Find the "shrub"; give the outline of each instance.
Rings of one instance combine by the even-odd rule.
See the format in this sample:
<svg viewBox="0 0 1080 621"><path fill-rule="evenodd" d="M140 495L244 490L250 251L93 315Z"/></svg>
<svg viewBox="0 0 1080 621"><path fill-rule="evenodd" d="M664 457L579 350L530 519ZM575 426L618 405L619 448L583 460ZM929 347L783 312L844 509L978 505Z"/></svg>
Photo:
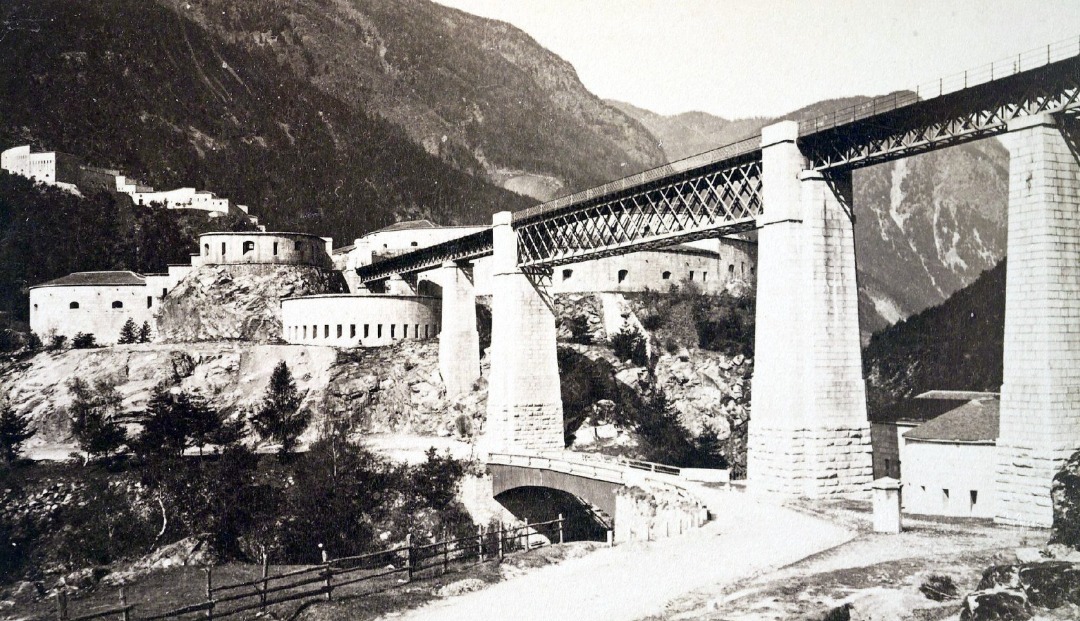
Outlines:
<svg viewBox="0 0 1080 621"><path fill-rule="evenodd" d="M649 331L655 331L663 327L666 322L666 317L661 313L654 310L643 312L640 317L643 328Z"/></svg>
<svg viewBox="0 0 1080 621"><path fill-rule="evenodd" d="M37 432L30 428L30 422L26 417L16 413L9 403L5 402L0 405L0 457L5 465L9 466L14 463L20 452L22 444Z"/></svg>
<svg viewBox="0 0 1080 621"><path fill-rule="evenodd" d="M570 333L569 342L585 345L593 344L593 337L587 317L580 315L575 315L565 320L566 326Z"/></svg>
<svg viewBox="0 0 1080 621"><path fill-rule="evenodd" d="M93 333L87 333L79 332L72 338L72 346L76 349L85 349L97 347L96 338Z"/></svg>
<svg viewBox="0 0 1080 621"><path fill-rule="evenodd" d="M57 351L61 349L65 346L67 339L66 335L56 334L52 334L48 340L49 343L47 349L50 351Z"/></svg>
<svg viewBox="0 0 1080 621"><path fill-rule="evenodd" d="M34 332L30 332L29 335L26 346L27 350L31 352L36 352L42 349L43 345L41 338Z"/></svg>
<svg viewBox="0 0 1080 621"><path fill-rule="evenodd" d="M80 448L87 454L87 461L98 455L106 457L119 449L127 441L124 431L113 419L120 411L122 399L112 383L100 379L93 387L77 376L66 384L73 398L69 411L72 421L72 429Z"/></svg>
<svg viewBox="0 0 1080 621"><path fill-rule="evenodd" d="M637 366L644 366L648 363L646 341L641 332L629 325L625 325L620 331L611 337L611 346L616 356L621 360L629 360Z"/></svg>
<svg viewBox="0 0 1080 621"><path fill-rule="evenodd" d="M950 576L934 574L927 577L919 587L919 590L928 598L934 601L943 601L947 599L953 599L959 596L958 588Z"/></svg>
<svg viewBox="0 0 1080 621"><path fill-rule="evenodd" d="M154 540L155 531L150 517L136 510L122 485L110 485L106 480L92 479L74 502L63 503L57 521L64 526L54 534L47 546L69 569L105 565L120 559L144 552Z"/></svg>

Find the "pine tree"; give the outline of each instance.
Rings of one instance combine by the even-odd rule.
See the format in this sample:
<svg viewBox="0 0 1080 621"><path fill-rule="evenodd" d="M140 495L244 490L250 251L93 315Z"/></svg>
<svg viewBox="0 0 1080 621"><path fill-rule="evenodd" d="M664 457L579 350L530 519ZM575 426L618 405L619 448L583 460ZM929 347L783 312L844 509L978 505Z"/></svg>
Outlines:
<svg viewBox="0 0 1080 621"><path fill-rule="evenodd" d="M118 344L131 344L137 341L138 336L136 324L132 318L128 318L126 322L123 324L118 341Z"/></svg>
<svg viewBox="0 0 1080 621"><path fill-rule="evenodd" d="M87 454L87 463L95 455L107 456L119 449L126 441L126 435L123 428L114 421L114 415L120 412L122 400L114 385L106 381L98 381L93 387L77 376L68 382L68 388L73 397L70 412L73 432L80 448Z"/></svg>
<svg viewBox="0 0 1080 621"><path fill-rule="evenodd" d="M8 402L4 402L0 407L0 457L5 465L10 466L18 457L22 444L37 432L29 427L30 421L24 416L17 414Z"/></svg>
<svg viewBox="0 0 1080 621"><path fill-rule="evenodd" d="M148 322L144 321L138 332L137 339L139 343L146 343L150 342L151 338L151 328Z"/></svg>
<svg viewBox="0 0 1080 621"><path fill-rule="evenodd" d="M279 459L285 461L295 448L299 437L307 427L311 419L311 413L306 409L300 410L302 398L297 390L291 374L285 361L280 361L273 371L262 406L251 420L258 434L264 441L271 440L280 443Z"/></svg>

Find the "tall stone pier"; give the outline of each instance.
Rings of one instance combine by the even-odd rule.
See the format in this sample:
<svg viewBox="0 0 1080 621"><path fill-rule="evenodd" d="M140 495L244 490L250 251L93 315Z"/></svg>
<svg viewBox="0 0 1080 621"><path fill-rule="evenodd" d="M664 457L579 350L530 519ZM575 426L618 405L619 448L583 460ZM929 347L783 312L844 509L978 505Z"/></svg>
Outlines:
<svg viewBox="0 0 1080 621"><path fill-rule="evenodd" d="M476 317L475 293L472 275L468 269L454 262L446 262L441 266L439 277L442 284L441 329L439 339L439 357L440 371L448 396L452 397L469 392L480 377L480 363L479 340Z"/></svg>
<svg viewBox="0 0 1080 621"><path fill-rule="evenodd" d="M1006 304L999 438L996 449L996 522L1050 527L1052 523L1050 488L1054 474L1080 445L1080 168L1077 157L1077 127L1062 127L1049 115L1038 115L1010 123L1008 133L1001 138L1010 152Z"/></svg>
<svg viewBox="0 0 1080 621"><path fill-rule="evenodd" d="M556 326L551 302L530 278L518 268L518 248L517 237L511 226L511 212L500 212L493 216L492 337L486 431L487 450L558 450L563 448L563 411L557 359Z"/></svg>
<svg viewBox="0 0 1080 621"><path fill-rule="evenodd" d="M837 494L865 493L873 477L859 334L858 303L850 173L826 176L806 168L806 162L797 145L798 123L784 121L762 130L764 216L759 222L755 355L748 453L748 478L754 491L813 497Z"/></svg>

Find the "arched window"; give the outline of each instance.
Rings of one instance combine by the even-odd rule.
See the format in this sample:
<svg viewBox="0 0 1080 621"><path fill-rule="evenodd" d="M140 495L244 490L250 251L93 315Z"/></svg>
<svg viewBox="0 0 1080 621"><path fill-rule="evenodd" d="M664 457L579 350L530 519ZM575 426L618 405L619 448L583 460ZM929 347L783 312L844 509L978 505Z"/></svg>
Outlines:
<svg viewBox="0 0 1080 621"><path fill-rule="evenodd" d="M248 240L243 242L242 249L243 254L248 254L253 252L255 247L254 241Z"/></svg>
<svg viewBox="0 0 1080 621"><path fill-rule="evenodd" d="M562 280L565 281L571 278L573 271L572 269L563 269L562 272Z"/></svg>
<svg viewBox="0 0 1080 621"><path fill-rule="evenodd" d="M79 306L79 302L71 302L69 305L69 309L79 309L80 305Z"/></svg>
<svg viewBox="0 0 1080 621"><path fill-rule="evenodd" d="M662 274L662 279L665 280L669 280L671 277L671 272L669 271L664 271Z"/></svg>
<svg viewBox="0 0 1080 621"><path fill-rule="evenodd" d="M418 246L418 242L414 241L413 240L410 244L410 246L415 247L417 247Z"/></svg>
<svg viewBox="0 0 1080 621"><path fill-rule="evenodd" d="M728 269L729 276L730 275L734 275L735 269L735 268L734 264L729 264Z"/></svg>
<svg viewBox="0 0 1080 621"><path fill-rule="evenodd" d="M204 244L204 254L205 256L209 256L210 252L210 248L209 244Z"/></svg>
<svg viewBox="0 0 1080 621"><path fill-rule="evenodd" d="M118 300L112 302L111 307L114 309L119 309L123 308L123 302Z"/></svg>
<svg viewBox="0 0 1080 621"><path fill-rule="evenodd" d="M624 282L628 275L628 270L624 269L618 271L618 282L620 283Z"/></svg>

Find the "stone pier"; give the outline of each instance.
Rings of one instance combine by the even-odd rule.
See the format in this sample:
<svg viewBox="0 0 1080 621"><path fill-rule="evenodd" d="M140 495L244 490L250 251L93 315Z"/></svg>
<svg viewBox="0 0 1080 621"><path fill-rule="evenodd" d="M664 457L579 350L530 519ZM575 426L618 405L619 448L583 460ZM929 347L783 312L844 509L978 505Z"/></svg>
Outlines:
<svg viewBox="0 0 1080 621"><path fill-rule="evenodd" d="M511 212L500 212L493 216L492 337L486 431L487 450L559 450L563 448L563 412L557 359L556 326L551 302L530 278L518 268L518 250L517 237L511 226Z"/></svg>
<svg viewBox="0 0 1080 621"><path fill-rule="evenodd" d="M480 377L480 358L474 287L471 271L455 262L445 262L440 269L439 279L442 285L441 324L439 347L440 371L448 396L452 397L469 392Z"/></svg>
<svg viewBox="0 0 1080 621"><path fill-rule="evenodd" d="M1000 431L996 451L996 522L1051 527L1052 519L1050 488L1054 474L1080 445L1080 170L1076 150L1077 127L1065 132L1050 115L1041 115L1012 122L1002 140L1010 152L1005 332L1000 414Z"/></svg>
<svg viewBox="0 0 1080 621"><path fill-rule="evenodd" d="M806 161L797 146L798 124L789 120L762 130L764 217L759 221L755 356L748 454L748 478L755 491L803 496L864 493L872 479L870 441L861 358L850 173L826 176L806 169Z"/></svg>

